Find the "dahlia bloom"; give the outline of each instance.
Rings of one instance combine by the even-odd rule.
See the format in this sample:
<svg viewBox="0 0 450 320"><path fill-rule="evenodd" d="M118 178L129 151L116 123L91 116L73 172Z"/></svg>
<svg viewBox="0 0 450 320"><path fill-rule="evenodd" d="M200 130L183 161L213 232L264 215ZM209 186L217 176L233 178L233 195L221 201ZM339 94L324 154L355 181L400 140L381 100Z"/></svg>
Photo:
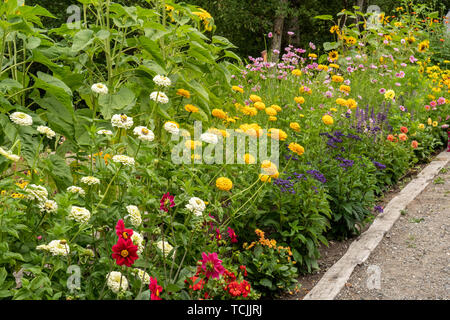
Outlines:
<svg viewBox="0 0 450 320"><path fill-rule="evenodd" d="M117 265L121 266L124 265L130 267L135 263L133 262L139 258L137 254L138 248L136 245L134 245L131 239L125 239L120 237L117 242L112 248L113 253L112 256L116 261Z"/></svg>
<svg viewBox="0 0 450 320"><path fill-rule="evenodd" d="M119 237L124 239L126 240L130 238L133 234L133 230L131 229L126 229L125 227L124 222L121 218L117 223L115 229L116 229L116 233Z"/></svg>
<svg viewBox="0 0 450 320"><path fill-rule="evenodd" d="M164 210L162 211L168 212L170 208L175 206L174 198L175 197L169 194L171 193L167 192L168 193L164 194L160 201L160 210Z"/></svg>
<svg viewBox="0 0 450 320"><path fill-rule="evenodd" d="M161 293L163 289L162 287L158 285L157 280L156 278L150 277L150 280L149 289L151 293L151 300L162 300L160 297L160 293Z"/></svg>
<svg viewBox="0 0 450 320"><path fill-rule="evenodd" d="M217 253L213 253L207 254L204 251L202 254L202 260L199 261L202 263L201 269L204 271L207 278L212 278L219 279L220 275L224 273L225 269L222 265L222 260L218 259Z"/></svg>

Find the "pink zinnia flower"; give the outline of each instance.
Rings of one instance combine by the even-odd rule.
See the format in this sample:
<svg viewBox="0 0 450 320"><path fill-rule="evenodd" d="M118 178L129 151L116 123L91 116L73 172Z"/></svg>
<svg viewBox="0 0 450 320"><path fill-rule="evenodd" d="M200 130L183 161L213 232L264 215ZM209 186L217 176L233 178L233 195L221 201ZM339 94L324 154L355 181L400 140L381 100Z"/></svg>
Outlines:
<svg viewBox="0 0 450 320"><path fill-rule="evenodd" d="M213 253L207 254L204 251L202 254L202 260L199 260L202 264L201 268L205 271L205 276L208 278L213 277L211 278L219 279L220 275L224 273L225 269L222 265L222 260L218 259L217 253Z"/></svg>
<svg viewBox="0 0 450 320"><path fill-rule="evenodd" d="M430 110L430 106L429 105L425 105L425 108L428 112Z"/></svg>
<svg viewBox="0 0 450 320"><path fill-rule="evenodd" d="M175 206L174 200L174 196L170 195L169 191L165 194L164 194L160 201L160 210L164 210L162 211L168 212L170 208Z"/></svg>
<svg viewBox="0 0 450 320"><path fill-rule="evenodd" d="M291 31L290 31L286 33L290 36L293 36L295 33Z"/></svg>
<svg viewBox="0 0 450 320"><path fill-rule="evenodd" d="M446 103L446 99L444 97L440 97L437 101L438 105L441 105Z"/></svg>
<svg viewBox="0 0 450 320"><path fill-rule="evenodd" d="M437 105L436 101L431 101L430 104L430 106L435 107Z"/></svg>
<svg viewBox="0 0 450 320"><path fill-rule="evenodd" d="M382 87L379 91L380 94L384 94L386 91L387 90L383 88Z"/></svg>
<svg viewBox="0 0 450 320"><path fill-rule="evenodd" d="M268 38L272 38L273 36L272 32L269 32L268 34Z"/></svg>
<svg viewBox="0 0 450 320"><path fill-rule="evenodd" d="M409 59L409 61L412 63L414 63L419 60L417 59L412 55L411 55Z"/></svg>

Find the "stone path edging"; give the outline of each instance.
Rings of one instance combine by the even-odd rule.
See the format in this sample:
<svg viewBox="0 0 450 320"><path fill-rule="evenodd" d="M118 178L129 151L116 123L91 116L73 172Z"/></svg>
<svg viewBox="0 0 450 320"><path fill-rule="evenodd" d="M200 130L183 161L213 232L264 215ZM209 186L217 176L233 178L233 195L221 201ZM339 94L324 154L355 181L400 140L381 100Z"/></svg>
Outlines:
<svg viewBox="0 0 450 320"><path fill-rule="evenodd" d="M309 293L305 296L303 300L332 300L337 296L348 280L356 266L365 262L372 252L378 245L381 241L386 233L390 230L408 204L419 195L439 172L450 160L450 152L443 151L429 164L395 197L386 206L383 213L378 215L368 230L361 234L358 240L354 241L349 247L344 256L331 267Z"/></svg>

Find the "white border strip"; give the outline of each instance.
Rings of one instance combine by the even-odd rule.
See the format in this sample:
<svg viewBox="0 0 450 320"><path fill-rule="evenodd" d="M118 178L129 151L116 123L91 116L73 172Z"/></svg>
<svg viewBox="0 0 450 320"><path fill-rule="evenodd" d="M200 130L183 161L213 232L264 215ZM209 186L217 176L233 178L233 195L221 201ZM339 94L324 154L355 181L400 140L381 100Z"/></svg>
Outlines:
<svg viewBox="0 0 450 320"><path fill-rule="evenodd" d="M439 172L450 160L450 152L443 151L429 164L395 197L391 200L385 208L383 213L378 215L368 230L361 234L360 238L352 243L343 257L332 266L310 292L305 296L303 300L332 300L337 296L348 280L356 266L365 262L372 252L378 245L381 241L386 233L390 230L408 204L418 196Z"/></svg>

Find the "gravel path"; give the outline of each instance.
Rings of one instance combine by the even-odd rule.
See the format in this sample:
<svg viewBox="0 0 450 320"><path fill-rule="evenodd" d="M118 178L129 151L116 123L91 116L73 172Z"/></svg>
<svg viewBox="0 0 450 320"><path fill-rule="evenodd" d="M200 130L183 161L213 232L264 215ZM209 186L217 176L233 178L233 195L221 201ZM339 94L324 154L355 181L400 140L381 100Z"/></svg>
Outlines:
<svg viewBox="0 0 450 320"><path fill-rule="evenodd" d="M373 252L365 263L356 267L351 277L336 298L336 300L407 300L450 299L450 162L433 180L418 197L409 204L399 219Z"/></svg>

